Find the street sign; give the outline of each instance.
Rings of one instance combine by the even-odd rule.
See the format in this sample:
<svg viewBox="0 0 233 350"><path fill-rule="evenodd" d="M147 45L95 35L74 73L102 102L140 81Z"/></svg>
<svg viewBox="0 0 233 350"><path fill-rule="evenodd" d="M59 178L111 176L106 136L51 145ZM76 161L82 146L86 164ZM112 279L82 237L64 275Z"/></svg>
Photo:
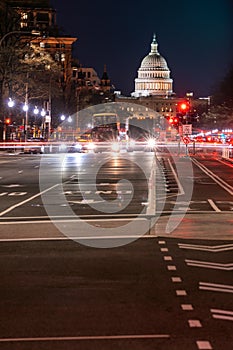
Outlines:
<svg viewBox="0 0 233 350"><path fill-rule="evenodd" d="M192 133L192 124L184 124L183 126L182 124L182 129L183 135L191 135Z"/></svg>
<svg viewBox="0 0 233 350"><path fill-rule="evenodd" d="M186 145L190 143L190 141L191 141L189 137L186 136L182 138L183 141Z"/></svg>

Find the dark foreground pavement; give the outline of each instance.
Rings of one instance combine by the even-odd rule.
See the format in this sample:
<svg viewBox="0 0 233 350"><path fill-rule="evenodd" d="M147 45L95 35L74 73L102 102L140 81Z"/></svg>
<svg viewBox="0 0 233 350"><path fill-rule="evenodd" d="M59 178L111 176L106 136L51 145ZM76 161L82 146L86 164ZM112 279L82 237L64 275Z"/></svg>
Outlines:
<svg viewBox="0 0 233 350"><path fill-rule="evenodd" d="M78 350L109 349L113 350L124 349L134 350L157 349L161 350L200 349L231 350L233 341L232 330L233 293L232 272L226 268L231 261L231 241L187 240L152 236L148 238L142 238L130 244L121 247L108 249L90 248L70 240L4 242L0 242L0 305L1 309L0 320L0 350L63 350L67 349ZM206 246L221 246L216 253ZM189 262L201 261L198 266Z"/></svg>

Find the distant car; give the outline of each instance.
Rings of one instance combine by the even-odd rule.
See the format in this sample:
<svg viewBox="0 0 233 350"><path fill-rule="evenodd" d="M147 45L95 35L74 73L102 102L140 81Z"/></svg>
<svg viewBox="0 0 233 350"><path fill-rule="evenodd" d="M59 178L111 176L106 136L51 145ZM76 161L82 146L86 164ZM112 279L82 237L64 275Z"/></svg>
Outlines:
<svg viewBox="0 0 233 350"><path fill-rule="evenodd" d="M26 144L23 150L24 154L43 154L44 152L44 139L42 138L31 138L29 139L28 139Z"/></svg>

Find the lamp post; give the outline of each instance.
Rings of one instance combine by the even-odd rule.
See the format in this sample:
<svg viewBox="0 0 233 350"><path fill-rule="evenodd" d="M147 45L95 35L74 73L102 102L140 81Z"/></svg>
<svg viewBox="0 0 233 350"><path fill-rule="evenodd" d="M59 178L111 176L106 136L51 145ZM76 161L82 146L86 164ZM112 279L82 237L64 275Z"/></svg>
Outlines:
<svg viewBox="0 0 233 350"><path fill-rule="evenodd" d="M10 117L6 118L5 119L5 115L4 118L3 133L3 141L5 142L7 139L7 128L10 123L11 123L11 119ZM14 106L15 103L14 100L11 99L13 98L9 98L8 104L7 102L9 108L15 107Z"/></svg>
<svg viewBox="0 0 233 350"><path fill-rule="evenodd" d="M27 79L25 87L26 88L25 95L25 103L23 107L23 109L25 112L24 130L24 139L26 143L28 135L28 129L27 131L28 125L28 108L29 110L28 103L28 72L27 75Z"/></svg>
<svg viewBox="0 0 233 350"><path fill-rule="evenodd" d="M16 30L18 31L11 31L5 34L0 40L0 47L1 47L3 42L8 36L16 34L29 34L33 36L36 35L38 36L42 34L40 32L35 30L29 31L22 31Z"/></svg>
<svg viewBox="0 0 233 350"><path fill-rule="evenodd" d="M23 35L25 34L33 36L36 35L38 36L42 34L38 31L36 30L28 31L24 31L17 30L8 32L5 35L4 34L0 40L0 48L2 48L4 41L8 36L15 35L20 34L18 35ZM26 95L24 108L23 108L25 112L24 133L24 138L26 141L27 137L27 133L28 117L28 81L26 84ZM3 133L3 140L5 135Z"/></svg>

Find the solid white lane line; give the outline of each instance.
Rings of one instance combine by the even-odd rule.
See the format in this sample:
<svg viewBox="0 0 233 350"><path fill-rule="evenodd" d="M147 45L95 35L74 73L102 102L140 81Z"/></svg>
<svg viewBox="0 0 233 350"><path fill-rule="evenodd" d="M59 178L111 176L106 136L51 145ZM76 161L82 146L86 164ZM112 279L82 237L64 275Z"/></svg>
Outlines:
<svg viewBox="0 0 233 350"><path fill-rule="evenodd" d="M233 286L229 285L218 284L205 282L199 282L199 285L209 286L214 287L218 287L222 288L221 287L225 288L232 289L233 292Z"/></svg>
<svg viewBox="0 0 233 350"><path fill-rule="evenodd" d="M213 314L212 317L216 319L220 319L224 320L233 321L233 316L229 316L216 314Z"/></svg>
<svg viewBox="0 0 233 350"><path fill-rule="evenodd" d="M70 337L42 337L20 338L0 338L0 342L34 342L63 341L78 341L89 340L87 341L94 340L107 340L134 339L159 339L170 338L170 335L166 334L158 334L132 335L128 334L130 335L121 335L99 336L80 336L74 337L76 336Z"/></svg>
<svg viewBox="0 0 233 350"><path fill-rule="evenodd" d="M188 244L178 243L179 248L183 249L198 250L203 251L216 252L220 252L229 250L233 250L233 244L226 244L213 246L205 245L198 245Z"/></svg>
<svg viewBox="0 0 233 350"><path fill-rule="evenodd" d="M233 263L224 264L218 263L204 262L206 261L185 260L186 264L189 266L205 268L214 269L224 270L229 271L233 270Z"/></svg>
<svg viewBox="0 0 233 350"><path fill-rule="evenodd" d="M210 311L213 313L223 314L228 315L232 315L233 317L233 311L224 310L218 309L211 309Z"/></svg>
<svg viewBox="0 0 233 350"><path fill-rule="evenodd" d="M80 240L78 241L93 240L112 239L139 239L144 239L153 238L155 237L150 234L149 235L145 235L141 236L134 235L110 236L91 236L89 237L81 236L65 237L67 236L62 237L58 236L44 237L35 237L15 238L4 238L0 239L0 242L22 242L29 241L27 242L34 241L52 241L61 240L59 241L66 240Z"/></svg>
<svg viewBox="0 0 233 350"><path fill-rule="evenodd" d="M34 199L35 198L36 198L42 194L43 194L49 191L54 188L59 186L59 184L57 184L47 189L32 196L27 199L12 206L8 208L0 213L0 216L2 216L16 208L23 205L24 204Z"/></svg>
<svg viewBox="0 0 233 350"><path fill-rule="evenodd" d="M211 171L206 167L195 159L193 157L192 159L193 163L197 166L206 174L216 182L216 183L230 194L233 195L233 187L227 183L222 179Z"/></svg>
<svg viewBox="0 0 233 350"><path fill-rule="evenodd" d="M54 220L54 222L65 223L74 223L83 222L84 219L85 221L86 222L112 222L113 218L89 219L90 218L85 219L80 218L74 219L64 219L56 219L56 217L51 217L50 219L48 216L46 220L30 220L10 221L0 221L0 226L3 225L11 225L30 224L43 224L41 223L47 224L51 224ZM130 217L122 218L117 218L118 217L114 218L115 223L116 222L129 222L133 220L134 221L143 221L147 222L148 220L145 218ZM12 219L12 218L13 217L9 218Z"/></svg>
<svg viewBox="0 0 233 350"><path fill-rule="evenodd" d="M217 206L212 199L207 199L208 202L213 209L217 212L221 212L221 211Z"/></svg>
<svg viewBox="0 0 233 350"><path fill-rule="evenodd" d="M210 283L204 282L199 282L199 289L202 290L210 290L214 292L232 293L233 293L233 286L231 286L223 284Z"/></svg>
<svg viewBox="0 0 233 350"><path fill-rule="evenodd" d="M202 290L214 291L219 292L229 293L233 293L233 290L221 288L215 287L203 286L199 286L199 289Z"/></svg>

